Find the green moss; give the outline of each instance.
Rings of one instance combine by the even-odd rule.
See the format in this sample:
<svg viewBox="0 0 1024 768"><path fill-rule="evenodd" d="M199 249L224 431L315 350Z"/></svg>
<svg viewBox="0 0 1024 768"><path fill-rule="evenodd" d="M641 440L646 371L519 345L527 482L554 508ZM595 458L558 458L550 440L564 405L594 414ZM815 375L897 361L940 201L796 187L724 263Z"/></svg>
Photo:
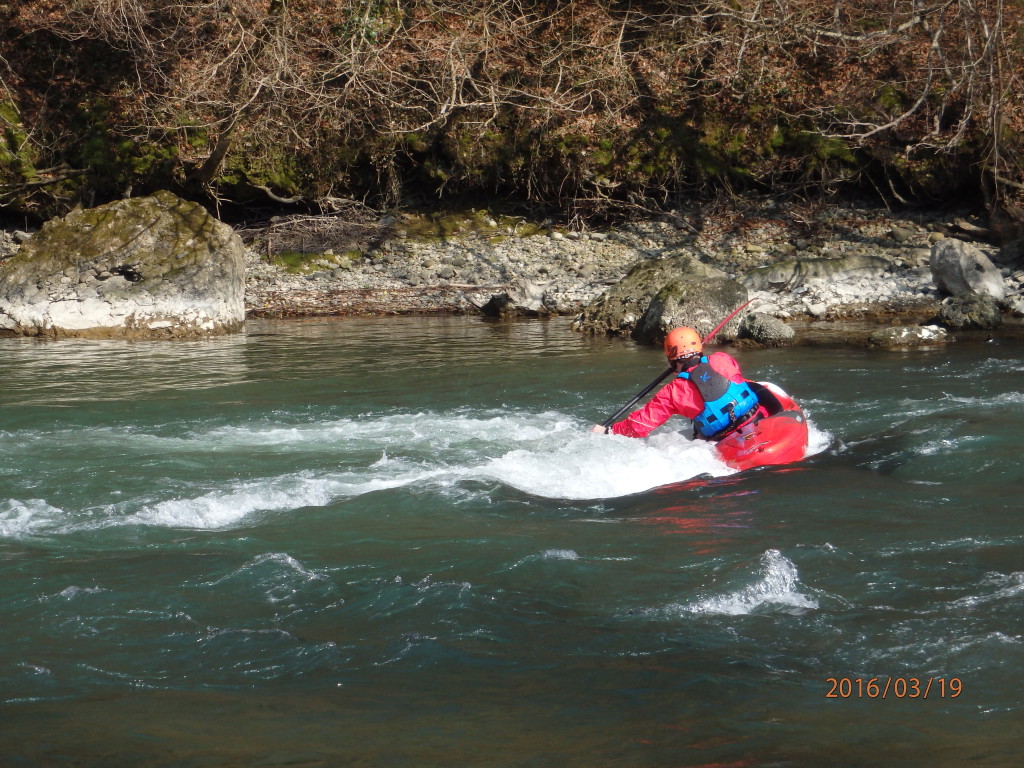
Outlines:
<svg viewBox="0 0 1024 768"><path fill-rule="evenodd" d="M0 101L0 173L7 177L9 181L28 180L36 175L36 156L28 139L28 134L23 128L17 107L11 101Z"/></svg>
<svg viewBox="0 0 1024 768"><path fill-rule="evenodd" d="M324 254L307 254L289 250L276 253L272 258L271 262L283 268L288 272L294 274L299 274L311 271L314 261L324 258Z"/></svg>
<svg viewBox="0 0 1024 768"><path fill-rule="evenodd" d="M407 216L403 220L402 227L410 238L422 240L444 240L455 236L473 233L489 234L501 226L485 209L467 209L465 210L444 210ZM495 226L488 225L488 221L495 221Z"/></svg>
<svg viewBox="0 0 1024 768"><path fill-rule="evenodd" d="M341 254L307 253L291 250L283 250L276 253L267 259L268 262L284 269L291 274L307 274L311 272L348 265L363 259L365 255L360 249L350 249ZM319 262L326 261L327 265Z"/></svg>
<svg viewBox="0 0 1024 768"><path fill-rule="evenodd" d="M211 144L209 133L205 127L187 126L182 126L182 131L185 137L185 143L190 147L196 150L206 150L210 148Z"/></svg>
<svg viewBox="0 0 1024 768"><path fill-rule="evenodd" d="M230 190L233 197L242 200L264 195L253 187L266 187L278 195L286 197L301 195L305 192L311 171L307 165L307 159L286 147L275 143L258 141L258 137L254 137L249 141L241 145L229 154L221 171L216 178L217 184Z"/></svg>
<svg viewBox="0 0 1024 768"><path fill-rule="evenodd" d="M799 174L808 179L842 178L844 170L848 171L857 167L858 159L852 148L840 138L824 136L815 131L795 129L788 126L776 126L767 145L775 155L783 155L797 159L799 163Z"/></svg>
<svg viewBox="0 0 1024 768"><path fill-rule="evenodd" d="M546 231L543 226L534 222L520 222L513 226L514 233L519 237L530 237L542 234Z"/></svg>
<svg viewBox="0 0 1024 768"><path fill-rule="evenodd" d="M360 39L373 43L385 37L402 23L403 15L401 4L396 0L364 0L351 6L352 10L344 20L332 24L332 31L336 37L343 39L354 38Z"/></svg>
<svg viewBox="0 0 1024 768"><path fill-rule="evenodd" d="M102 97L79 102L72 123L80 139L74 164L86 170L88 174L76 183L85 184L104 195L115 196L122 194L125 189L137 185L141 187L167 186L172 178L178 155L176 147L169 138L163 142L152 141L144 136L126 133L119 126L120 118L114 112L111 103Z"/></svg>
<svg viewBox="0 0 1024 768"><path fill-rule="evenodd" d="M427 136L422 132L412 132L402 136L402 142L405 149L411 152L424 152L428 151L430 145Z"/></svg>
<svg viewBox="0 0 1024 768"><path fill-rule="evenodd" d="M904 110L905 94L892 84L885 84L879 91L876 97L876 101L882 109L891 114L896 114Z"/></svg>

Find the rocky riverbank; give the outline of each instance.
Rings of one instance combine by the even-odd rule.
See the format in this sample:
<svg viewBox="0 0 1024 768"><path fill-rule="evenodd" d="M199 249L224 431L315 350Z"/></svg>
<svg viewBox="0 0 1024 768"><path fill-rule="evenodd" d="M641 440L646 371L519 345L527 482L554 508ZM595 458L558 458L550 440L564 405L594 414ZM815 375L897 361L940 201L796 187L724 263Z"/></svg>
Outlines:
<svg viewBox="0 0 1024 768"><path fill-rule="evenodd" d="M473 313L527 315L574 315L623 277L639 260L660 259L685 253L743 283L753 300L751 310L795 324L872 318L891 323L901 318L920 320L935 316L943 299L928 264L932 246L948 237L969 241L998 267L1006 289L1008 315L1024 316L1024 263L1016 249L991 245L980 221L962 214L929 212L897 213L855 205L784 206L765 200L734 208L690 214L673 213L606 231L575 230L474 214L439 237L424 229L421 218L411 215L389 216L369 221L364 211L355 235L336 247L322 238L322 252L297 254L288 266L269 260L271 227L246 229L246 310L249 316L375 315L421 313ZM13 251L24 233L4 233L0 255Z"/></svg>
<svg viewBox="0 0 1024 768"><path fill-rule="evenodd" d="M442 238L410 237L408 220L389 221L384 236L359 259L330 253L310 261L303 270L289 272L252 253L247 272L247 302L250 315L393 314L416 312L473 312L572 315L624 276L638 260L663 258L684 252L744 283L754 301L750 309L791 322L935 316L943 299L928 264L932 246L946 238L965 239L994 262L1003 277L1011 313L1024 315L1024 265L1016 255L987 241L981 222L966 215L919 212L903 214L858 206L780 206L768 201L701 217L672 214L609 231L575 231L558 227L532 228L524 234L516 227L483 217L465 232ZM834 263L835 270L810 270L795 265Z"/></svg>

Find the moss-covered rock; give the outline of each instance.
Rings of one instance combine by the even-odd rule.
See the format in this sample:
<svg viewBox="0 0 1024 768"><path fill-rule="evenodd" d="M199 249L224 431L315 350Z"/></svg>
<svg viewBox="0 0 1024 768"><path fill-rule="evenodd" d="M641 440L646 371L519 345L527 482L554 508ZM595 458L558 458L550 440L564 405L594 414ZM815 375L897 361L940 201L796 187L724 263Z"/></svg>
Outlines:
<svg viewBox="0 0 1024 768"><path fill-rule="evenodd" d="M185 201L166 191L151 196L120 201L88 210L77 210L65 217L48 222L0 267L0 331L25 335L143 338L192 337L238 330L244 323L244 245L231 228L213 218L203 207Z"/></svg>
<svg viewBox="0 0 1024 768"><path fill-rule="evenodd" d="M702 335L708 333L734 308L746 300L746 289L719 270L702 263L690 253L681 252L667 258L641 261L620 281L586 307L575 325L581 332L593 334L625 335L650 343L660 342L671 328L681 325L694 326ZM738 321L734 320L721 330L719 336L724 340L736 337Z"/></svg>
<svg viewBox="0 0 1024 768"><path fill-rule="evenodd" d="M1004 321L998 304L992 297L975 294L966 296L952 297L944 301L938 312L938 321L946 328L990 330L1000 327Z"/></svg>

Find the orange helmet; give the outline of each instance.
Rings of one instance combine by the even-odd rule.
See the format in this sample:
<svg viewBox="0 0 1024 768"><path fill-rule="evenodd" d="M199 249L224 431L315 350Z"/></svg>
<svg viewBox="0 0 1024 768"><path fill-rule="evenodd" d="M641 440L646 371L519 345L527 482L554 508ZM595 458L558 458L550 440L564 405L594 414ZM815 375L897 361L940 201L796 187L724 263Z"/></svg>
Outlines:
<svg viewBox="0 0 1024 768"><path fill-rule="evenodd" d="M703 343L701 337L692 327L678 327L669 332L665 339L664 346L666 357L670 361L701 354Z"/></svg>

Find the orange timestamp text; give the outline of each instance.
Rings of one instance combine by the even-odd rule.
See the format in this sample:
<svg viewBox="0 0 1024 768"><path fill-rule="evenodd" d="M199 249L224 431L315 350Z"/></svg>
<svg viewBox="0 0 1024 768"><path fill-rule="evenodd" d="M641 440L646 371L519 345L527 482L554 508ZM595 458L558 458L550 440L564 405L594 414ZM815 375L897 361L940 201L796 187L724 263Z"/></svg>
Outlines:
<svg viewBox="0 0 1024 768"><path fill-rule="evenodd" d="M839 699L880 699L893 698L900 699L957 698L963 691L962 679L956 677L900 677L870 678L832 677L826 678L827 690L824 698Z"/></svg>

